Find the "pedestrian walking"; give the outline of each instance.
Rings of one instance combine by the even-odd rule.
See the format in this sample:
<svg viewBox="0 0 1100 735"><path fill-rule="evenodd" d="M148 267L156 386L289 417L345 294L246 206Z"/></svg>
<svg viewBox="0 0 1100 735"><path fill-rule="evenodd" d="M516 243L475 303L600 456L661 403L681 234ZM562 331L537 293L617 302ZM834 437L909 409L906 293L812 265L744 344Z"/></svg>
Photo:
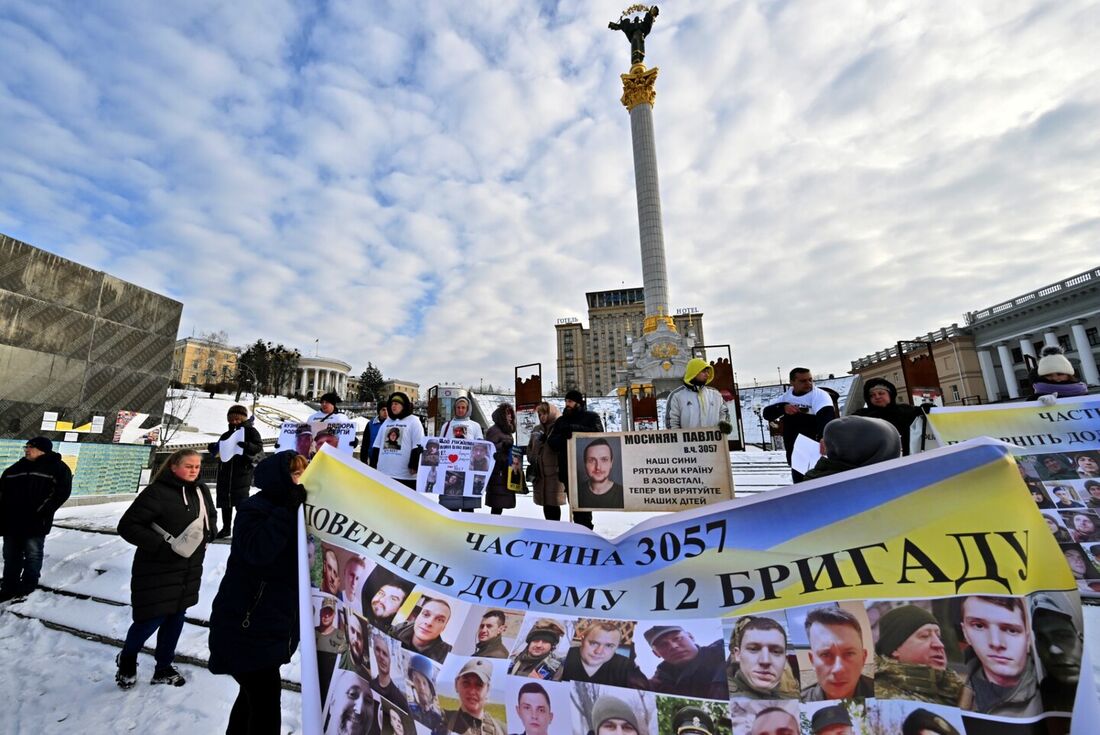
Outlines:
<svg viewBox="0 0 1100 735"><path fill-rule="evenodd" d="M0 476L0 535L4 536L3 549L4 568L0 592L0 602L30 594L37 587L43 562L45 538L51 529L55 512L71 496L72 474L59 453L53 451L52 440L40 436L28 440L23 449L25 456L6 469Z"/></svg>
<svg viewBox="0 0 1100 735"><path fill-rule="evenodd" d="M198 480L201 468L201 456L196 450L184 449L175 452L161 465L149 486L139 493L118 522L118 534L136 547L131 574L131 603L133 619L121 653L117 657L116 682L120 688L129 689L136 683L137 655L148 638L157 631L156 666L150 684L185 685L185 679L173 666L175 648L184 625L185 611L198 601L206 545L214 538L216 526L209 489Z"/></svg>

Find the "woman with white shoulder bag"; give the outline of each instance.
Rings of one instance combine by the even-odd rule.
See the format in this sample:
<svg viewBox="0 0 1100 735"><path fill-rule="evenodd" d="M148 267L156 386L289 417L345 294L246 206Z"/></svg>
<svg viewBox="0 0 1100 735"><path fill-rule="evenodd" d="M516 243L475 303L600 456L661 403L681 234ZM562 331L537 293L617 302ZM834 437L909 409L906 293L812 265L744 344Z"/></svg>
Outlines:
<svg viewBox="0 0 1100 735"><path fill-rule="evenodd" d="M174 452L158 470L151 483L141 491L119 521L118 532L123 539L137 547L132 565L131 596L133 620L117 662L116 682L120 688L129 689L136 683L137 656L147 639L157 631L155 655L156 667L150 683L182 686L186 681L172 665L176 646L183 628L186 609L198 601L206 545L215 537L216 530L214 505L208 488L198 480L201 469L201 455L195 450L185 449Z"/></svg>

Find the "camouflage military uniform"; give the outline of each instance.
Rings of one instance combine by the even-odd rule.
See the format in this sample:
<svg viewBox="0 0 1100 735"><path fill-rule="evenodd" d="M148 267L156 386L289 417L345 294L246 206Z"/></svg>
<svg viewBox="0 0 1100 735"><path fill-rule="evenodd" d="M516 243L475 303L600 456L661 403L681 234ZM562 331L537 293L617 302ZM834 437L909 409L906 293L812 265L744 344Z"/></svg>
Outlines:
<svg viewBox="0 0 1100 735"><path fill-rule="evenodd" d="M564 671L564 659L552 651L540 657L530 657L525 651L512 658L508 673L509 675L555 681L560 681Z"/></svg>
<svg viewBox="0 0 1100 735"><path fill-rule="evenodd" d="M892 658L876 656L875 696L880 699L906 699L953 706L957 706L963 687L963 680L959 675L949 670L938 670L926 665L901 663Z"/></svg>
<svg viewBox="0 0 1100 735"><path fill-rule="evenodd" d="M462 710L458 710L445 712L444 723L448 731L462 735L507 735L506 729L487 712L483 713L483 717L479 719Z"/></svg>
<svg viewBox="0 0 1100 735"><path fill-rule="evenodd" d="M797 682L787 666L784 666L777 688L770 690L761 690L751 685L741 672L738 664L732 660L727 665L727 680L731 698L766 700L799 699L800 691Z"/></svg>

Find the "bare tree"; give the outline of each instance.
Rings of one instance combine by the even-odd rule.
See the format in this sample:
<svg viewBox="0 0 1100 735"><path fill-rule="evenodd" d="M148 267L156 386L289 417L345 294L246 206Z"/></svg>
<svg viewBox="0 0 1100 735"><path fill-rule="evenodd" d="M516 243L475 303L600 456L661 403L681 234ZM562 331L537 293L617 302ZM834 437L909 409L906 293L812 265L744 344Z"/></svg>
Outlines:
<svg viewBox="0 0 1100 735"><path fill-rule="evenodd" d="M163 449L186 423L194 409L197 394L189 390L174 390L170 389L165 402L159 434L158 448Z"/></svg>

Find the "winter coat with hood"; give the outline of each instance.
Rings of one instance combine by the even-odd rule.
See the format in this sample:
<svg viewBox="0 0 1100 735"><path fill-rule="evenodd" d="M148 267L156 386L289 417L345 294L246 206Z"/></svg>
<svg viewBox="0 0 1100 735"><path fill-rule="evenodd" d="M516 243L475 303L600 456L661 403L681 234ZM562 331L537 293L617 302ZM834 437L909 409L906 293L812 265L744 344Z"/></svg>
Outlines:
<svg viewBox="0 0 1100 735"><path fill-rule="evenodd" d="M549 437L560 415L556 405L547 404L549 408L545 422L541 423L532 430L527 449L527 455L533 467L533 498L537 506L561 506L568 503L564 485L559 475L559 460L557 452L550 446Z"/></svg>
<svg viewBox="0 0 1100 735"><path fill-rule="evenodd" d="M897 388L890 382L881 378L875 378L866 382L863 387L863 395L865 406L855 411L852 415L881 419L891 424L898 432L902 440L902 451L904 456L908 456L910 452L909 441L911 427L914 421L922 419L923 412L920 408L906 404L897 404ZM876 387L885 388L890 395L890 402L887 406L881 407L872 405L870 393Z"/></svg>
<svg viewBox="0 0 1100 735"><path fill-rule="evenodd" d="M403 480L415 480L420 455L422 451L421 443L424 437L423 425L413 413L412 403L404 392L393 392L387 402L391 412L389 417L380 428L374 445L370 451L370 466L396 479ZM387 447L388 438L391 432L396 429L399 436L399 448ZM396 414L392 412L392 406L395 401L402 406L402 410Z"/></svg>
<svg viewBox="0 0 1100 735"><path fill-rule="evenodd" d="M211 455L218 456L219 442L227 439L240 428L244 430L242 443L243 454L233 456L230 460L223 462L219 460L216 487L217 507L222 508L238 503L247 498L252 487L254 459L263 452L262 438L253 424L253 419L248 419L238 427L231 427L220 436L219 441L210 443L207 448Z"/></svg>
<svg viewBox="0 0 1100 735"><path fill-rule="evenodd" d="M184 611L198 601L206 545L213 539L216 532L216 516L209 490L202 482L184 482L165 467L162 474L140 492L120 519L117 531L122 538L137 547L132 565L131 586L131 602L134 621L139 622ZM200 494L206 509L207 519L203 542L190 557L182 557L175 552L161 534L151 527L154 522L172 536L177 536L200 515Z"/></svg>
<svg viewBox="0 0 1100 735"><path fill-rule="evenodd" d="M514 409L510 403L502 403L493 412L491 416L493 423L486 432L485 438L495 445L494 468L486 487L485 496L486 504L492 508L510 509L516 507L516 493L507 488L507 475L511 460L511 452L514 442L513 438L515 418Z"/></svg>
<svg viewBox="0 0 1100 735"><path fill-rule="evenodd" d="M703 370L711 366L702 358L693 358L688 363L682 384L671 392L666 402L666 424L668 429L681 428L703 428L716 427L721 423L730 424L729 408L718 390L708 387L713 380L713 371L706 385L696 385L692 381Z"/></svg>
<svg viewBox="0 0 1100 735"><path fill-rule="evenodd" d="M278 666L288 662L299 643L297 587L297 515L305 496L305 490L291 480L290 461L297 453L288 449L264 460L256 468L254 480L260 491L240 505L225 574L212 605L209 640L209 669L215 673L244 673Z"/></svg>
<svg viewBox="0 0 1100 735"><path fill-rule="evenodd" d="M587 410L587 401L580 401L572 411L566 410L554 424L548 435L547 442L558 457L559 478L562 478L567 489L574 480L568 476L568 441L576 433L603 433L604 429L602 421L597 413Z"/></svg>
<svg viewBox="0 0 1100 735"><path fill-rule="evenodd" d="M24 457L6 469L0 477L0 536L24 537L28 538L46 536L51 529L55 512L71 496L72 474L59 453L51 451L32 461Z"/></svg>
<svg viewBox="0 0 1100 735"><path fill-rule="evenodd" d="M823 441L827 455L805 474L805 479L810 480L901 457L901 438L893 426L884 420L867 417L849 416L832 421L826 426Z"/></svg>

